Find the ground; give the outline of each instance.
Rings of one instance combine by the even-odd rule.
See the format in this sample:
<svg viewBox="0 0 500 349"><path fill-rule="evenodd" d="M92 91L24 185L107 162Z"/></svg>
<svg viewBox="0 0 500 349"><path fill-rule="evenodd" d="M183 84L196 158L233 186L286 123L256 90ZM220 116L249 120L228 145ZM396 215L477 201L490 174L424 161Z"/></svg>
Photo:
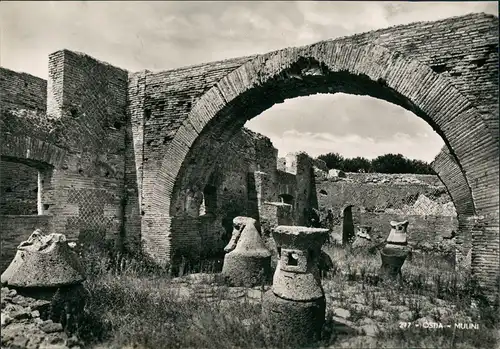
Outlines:
<svg viewBox="0 0 500 349"><path fill-rule="evenodd" d="M82 347L99 348L266 348L260 318L262 293L270 286L255 287L250 289L227 287L220 274L205 272L170 279L163 272L138 259L109 259L103 252L93 249L81 255L90 274L85 286L89 292L84 321L78 331ZM408 260L403 267L404 283L387 285L377 283L375 273L380 265L378 252L352 251L336 246L329 246L324 250L333 257L333 269L322 279L327 301L327 317L323 332L323 339L316 348L410 348L497 348L499 342L498 323L494 313L477 301L470 301L475 290L467 272L463 270L454 271L452 267L435 257L429 256ZM457 323L472 324L478 328L454 329ZM432 323L442 324L444 328L423 328ZM11 325L2 325L2 342L4 333Z"/></svg>

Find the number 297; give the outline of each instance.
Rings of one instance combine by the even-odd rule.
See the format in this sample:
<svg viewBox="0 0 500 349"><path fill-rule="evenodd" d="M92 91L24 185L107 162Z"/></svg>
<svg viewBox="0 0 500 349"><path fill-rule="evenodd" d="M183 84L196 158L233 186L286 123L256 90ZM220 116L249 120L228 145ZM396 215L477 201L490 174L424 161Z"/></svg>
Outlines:
<svg viewBox="0 0 500 349"><path fill-rule="evenodd" d="M406 329L411 327L411 322L399 322L399 328L402 329Z"/></svg>

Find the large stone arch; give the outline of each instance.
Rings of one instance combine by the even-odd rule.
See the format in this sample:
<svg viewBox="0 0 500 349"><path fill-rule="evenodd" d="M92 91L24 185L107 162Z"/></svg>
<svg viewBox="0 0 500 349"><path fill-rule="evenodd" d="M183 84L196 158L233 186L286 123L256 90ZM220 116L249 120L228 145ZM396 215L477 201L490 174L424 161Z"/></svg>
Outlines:
<svg viewBox="0 0 500 349"><path fill-rule="evenodd" d="M170 241L175 239L176 230L184 228L186 223L180 217L184 214L179 210L184 199L181 193L187 188L199 189L203 187L214 158L219 154L224 143L248 120L275 104L290 98L318 93L331 93L340 92L372 96L402 106L428 122L443 139L460 168L470 188L477 212L486 228L476 242L477 254L475 272L483 285L495 288L498 275L498 232L498 144L489 127L498 123L494 116L485 121L483 112L479 111L474 99L461 91L447 74L441 74L434 68L395 49L344 38L297 48L289 48L250 58L246 62L222 78L199 97L165 149L160 168L154 174L155 182L151 189L154 195L144 215L142 232L145 249L160 259L170 259L172 247Z"/></svg>

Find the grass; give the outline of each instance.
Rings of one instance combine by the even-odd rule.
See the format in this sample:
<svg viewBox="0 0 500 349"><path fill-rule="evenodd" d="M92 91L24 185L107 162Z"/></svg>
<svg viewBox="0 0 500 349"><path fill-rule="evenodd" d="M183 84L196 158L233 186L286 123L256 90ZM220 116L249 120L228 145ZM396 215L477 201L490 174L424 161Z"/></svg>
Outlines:
<svg viewBox="0 0 500 349"><path fill-rule="evenodd" d="M348 343L348 347L358 347L365 344L359 340L367 340L369 345L379 348L494 348L497 342L498 317L494 308L478 301L476 308L471 307L471 301L478 293L467 271L454 271L440 260L427 256L407 261L403 267L404 282L400 285L380 285L373 276L380 266L380 255L329 246L326 252L333 257L334 267L322 281L327 298L327 319L323 329L321 346L333 348L342 343ZM214 279L214 285L190 285L195 293L207 288L213 293L215 301L210 302L200 297L179 298L178 286L169 276L167 268L158 268L143 258L135 257L118 258L105 253L103 248L90 248L83 251L82 255L88 276L85 286L89 293L84 319L79 328L79 335L87 347L102 348L266 348L266 335L261 326L261 304L257 302L227 300L222 280ZM351 316L350 320L357 324L377 314L387 314L387 319L375 321L383 329L373 338L349 337L336 335L332 313L335 305L350 310ZM426 329L412 327L402 330L398 325L402 309L407 309L413 316L411 321L424 317L432 317L437 321L480 323L480 330ZM214 271L210 264L196 268L207 269ZM357 309L353 304L358 303Z"/></svg>

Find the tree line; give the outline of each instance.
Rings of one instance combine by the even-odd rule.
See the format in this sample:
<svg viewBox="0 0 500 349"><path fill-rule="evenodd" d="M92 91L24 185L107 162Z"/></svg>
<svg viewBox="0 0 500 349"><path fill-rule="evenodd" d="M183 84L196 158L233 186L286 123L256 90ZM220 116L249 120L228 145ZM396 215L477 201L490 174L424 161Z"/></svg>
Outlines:
<svg viewBox="0 0 500 349"><path fill-rule="evenodd" d="M437 174L427 162L419 160L409 159L400 154L387 154L379 156L372 160L367 159L363 157L345 158L340 154L332 152L318 156L317 158L324 161L329 169L337 169L346 172L386 173L393 174Z"/></svg>

